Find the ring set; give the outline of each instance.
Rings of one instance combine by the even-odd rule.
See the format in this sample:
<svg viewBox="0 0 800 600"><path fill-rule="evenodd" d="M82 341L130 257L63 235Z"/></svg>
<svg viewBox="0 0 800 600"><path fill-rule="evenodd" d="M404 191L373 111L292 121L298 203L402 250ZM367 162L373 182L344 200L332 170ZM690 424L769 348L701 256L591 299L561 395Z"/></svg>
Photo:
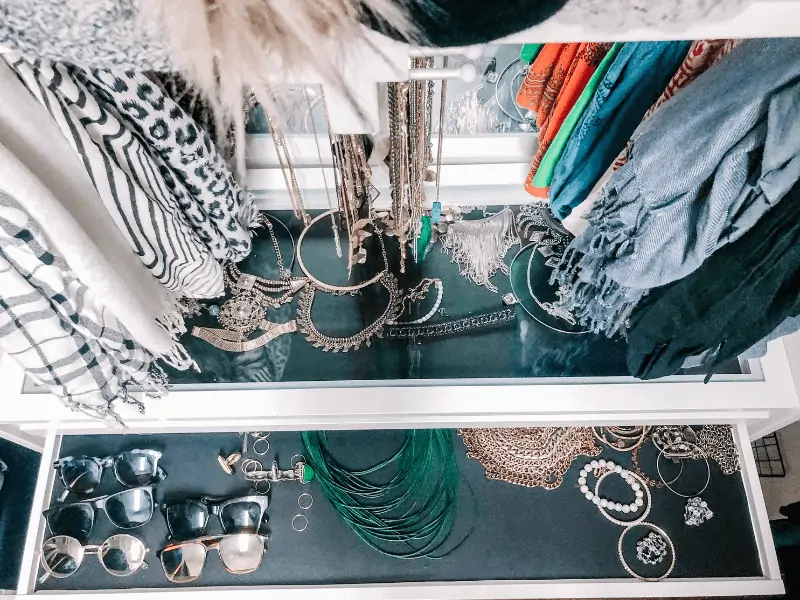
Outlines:
<svg viewBox="0 0 800 600"><path fill-rule="evenodd" d="M293 517L291 523L294 530L298 532L302 532L308 527L309 521L306 515L302 513L299 513ZM313 498L311 494L307 492L304 492L299 495L297 503L302 510L309 510L313 505ZM302 527L298 527L295 522L301 518L303 523Z"/></svg>

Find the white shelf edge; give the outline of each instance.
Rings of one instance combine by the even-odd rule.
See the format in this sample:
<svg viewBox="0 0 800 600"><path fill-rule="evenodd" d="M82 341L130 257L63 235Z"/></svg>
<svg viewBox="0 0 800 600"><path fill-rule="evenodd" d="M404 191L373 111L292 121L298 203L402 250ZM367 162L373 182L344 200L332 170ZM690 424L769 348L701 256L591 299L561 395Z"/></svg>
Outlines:
<svg viewBox="0 0 800 600"><path fill-rule="evenodd" d="M761 578L723 578L717 579L674 579L657 582L612 579L590 580L439 582L433 583L340 585L291 587L285 586L244 588L240 587L177 589L121 590L102 592L37 592L37 596L66 596L75 600L112 600L112 596L123 595L128 600L153 600L157 598L175 598L191 596L192 600L268 599L293 600L416 600L490 600L500 598L507 600L521 600L571 598L659 598L733 596L782 595L785 590L782 582Z"/></svg>

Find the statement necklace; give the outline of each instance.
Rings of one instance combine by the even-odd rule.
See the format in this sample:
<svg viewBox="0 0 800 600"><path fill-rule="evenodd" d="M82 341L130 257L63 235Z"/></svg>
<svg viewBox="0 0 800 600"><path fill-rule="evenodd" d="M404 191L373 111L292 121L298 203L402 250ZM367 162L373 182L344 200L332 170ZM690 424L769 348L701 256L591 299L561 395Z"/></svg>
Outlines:
<svg viewBox="0 0 800 600"><path fill-rule="evenodd" d="M377 233L384 261L384 269L369 280L352 286L337 286L325 283L315 278L306 267L302 259L301 250L306 234L314 224L331 215L335 210L325 212L313 219L303 231L298 239L296 252L298 264L306 277L307 282L300 295L297 317L298 329L313 346L323 349L323 351L344 352L357 349L363 344L369 346L374 337L382 337L384 328L387 323L393 321L403 312L403 296L396 277L388 271L388 260L382 234ZM320 332L312 321L311 312L317 291L322 291L337 295L353 294L374 283L379 283L389 292L389 299L386 309L378 319L358 333L345 337L331 337Z"/></svg>
<svg viewBox="0 0 800 600"><path fill-rule="evenodd" d="M261 347L283 334L297 331L297 325L295 319L285 323L274 323L266 319L266 312L269 307L277 308L286 303L292 301L295 294L306 285L306 278L291 277L290 272L285 269L283 259L271 221L266 217L262 221L269 233L275 251L280 280L267 279L244 273L234 264L227 265L224 272L225 285L232 291L233 296L223 304L218 313L217 317L222 328L192 327L192 335L201 339L222 350L232 352L244 352ZM253 340L248 337L258 330L264 332Z"/></svg>

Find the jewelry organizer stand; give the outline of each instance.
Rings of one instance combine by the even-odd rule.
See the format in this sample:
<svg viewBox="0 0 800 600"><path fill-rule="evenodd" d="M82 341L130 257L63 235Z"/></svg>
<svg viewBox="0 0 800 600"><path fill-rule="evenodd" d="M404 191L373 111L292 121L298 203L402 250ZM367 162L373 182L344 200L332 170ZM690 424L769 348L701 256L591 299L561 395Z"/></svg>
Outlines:
<svg viewBox="0 0 800 600"><path fill-rule="evenodd" d="M169 594L209 598L327 598L442 599L650 597L771 595L784 593L750 441L800 419L800 335L772 342L764 359L743 362L740 374L717 375L706 385L698 375L682 375L645 383L626 376L548 377L302 381L262 384L189 383L178 385L166 399L149 401L144 416L130 406L120 406L121 415L133 434L232 432L246 430L285 432L307 429L395 429L437 427L683 424L732 424L742 466L738 498L746 505L739 517L749 519L747 569L722 573L677 571L668 580L643 584L618 571L592 572L578 545L572 553L575 569L540 577L534 567L520 580L520 571L506 579L497 574L443 581L356 577L316 584L291 578L248 582L231 578L219 589L210 578L200 578L207 587L160 587L127 592L138 600ZM0 427L44 451L32 506L17 595L34 594L44 527L40 514L49 505L54 483L51 462L62 454L62 445L75 443L72 435L109 434L105 425L66 409L59 401L25 382L23 374L9 358L0 356ZM522 186L535 145L535 135L448 136L444 139L441 200L443 205L522 204L531 201ZM630 30L611 35L553 21L508 38L508 43L587 40L704 39L800 35L800 0L775 0L755 3L733 19L718 23L699 22L682 30ZM410 48L380 39L379 45L389 62L374 56L350 60L344 75L364 104L361 117L325 87L335 132L386 132L379 83L413 76L405 66ZM291 208L271 142L261 135L248 138L248 181L258 194L260 206L276 210ZM314 135L286 136L295 163L298 181L309 209L328 209ZM567 523L578 521L575 514L561 511L545 518L521 505L507 509L518 518ZM373 181L382 194L377 207L388 197L388 179L376 158ZM297 83L325 83L321 77L297 73ZM151 576L163 576L150 543ZM114 591L92 589L91 600L110 598ZM559 493L578 493L568 476ZM741 541L716 540L720 551ZM593 526L583 519L584 535L591 540ZM440 54L472 53L473 49L440 50ZM106 435L94 442L84 437L79 445L102 444ZM331 158L322 142L323 160L329 170ZM292 564L292 568L313 570L314 565ZM606 551L616 561L614 544ZM311 514L310 532L318 525ZM315 510L325 499L315 497ZM517 558L522 563L530 558L523 553ZM330 359L320 351L318 361Z"/></svg>

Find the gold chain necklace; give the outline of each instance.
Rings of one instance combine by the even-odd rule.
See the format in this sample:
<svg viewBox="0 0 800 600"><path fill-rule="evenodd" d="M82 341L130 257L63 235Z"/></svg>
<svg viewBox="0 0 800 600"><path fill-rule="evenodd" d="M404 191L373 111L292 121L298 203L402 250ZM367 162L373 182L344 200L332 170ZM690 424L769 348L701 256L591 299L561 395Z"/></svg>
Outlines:
<svg viewBox="0 0 800 600"><path fill-rule="evenodd" d="M539 487L549 490L558 488L575 458L580 455L598 456L602 449L596 445L592 429L588 427L539 427L535 428L501 428L459 429L458 433L462 438L467 449L467 456L477 460L484 466L487 478L500 480L527 487Z"/></svg>

